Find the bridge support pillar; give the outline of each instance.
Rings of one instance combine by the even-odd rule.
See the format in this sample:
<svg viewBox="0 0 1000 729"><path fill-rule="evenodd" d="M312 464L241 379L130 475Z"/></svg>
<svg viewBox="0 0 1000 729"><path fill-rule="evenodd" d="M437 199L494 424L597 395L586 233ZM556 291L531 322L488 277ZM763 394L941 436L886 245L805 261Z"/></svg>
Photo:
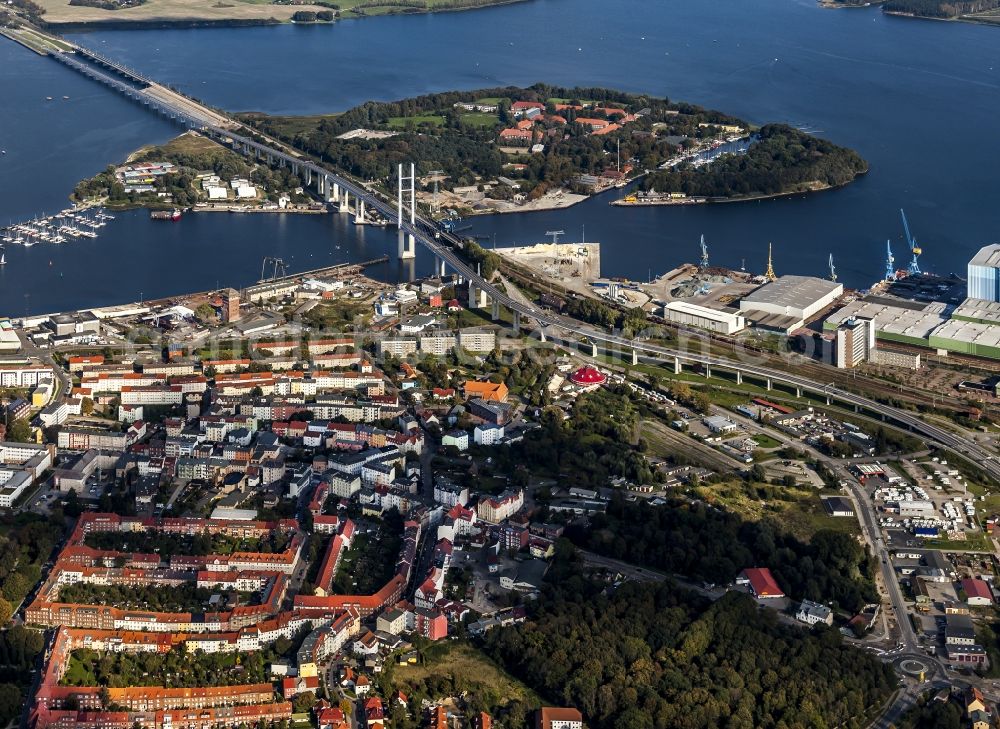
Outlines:
<svg viewBox="0 0 1000 729"><path fill-rule="evenodd" d="M712 377L712 371L710 366L706 365L705 370L705 375L708 380Z"/></svg>
<svg viewBox="0 0 1000 729"><path fill-rule="evenodd" d="M327 201L327 196L326 179L323 175L316 178L316 185L317 193L322 200Z"/></svg>
<svg viewBox="0 0 1000 729"><path fill-rule="evenodd" d="M591 341L591 358L598 358L598 347L596 341Z"/></svg>
<svg viewBox="0 0 1000 729"><path fill-rule="evenodd" d="M682 370L682 366L679 357L674 356L674 374L676 375L681 374Z"/></svg>
<svg viewBox="0 0 1000 729"><path fill-rule="evenodd" d="M801 399L802 395L802 391L801 387L796 387L796 397Z"/></svg>
<svg viewBox="0 0 1000 729"><path fill-rule="evenodd" d="M539 338L542 343L546 342L546 335L544 330L540 325L538 329Z"/></svg>
<svg viewBox="0 0 1000 729"><path fill-rule="evenodd" d="M767 378L765 382L767 391L771 391L772 389L772 382L770 378Z"/></svg>
<svg viewBox="0 0 1000 729"><path fill-rule="evenodd" d="M633 348L632 353L632 365L634 366L638 365L639 361L638 356L638 350Z"/></svg>
<svg viewBox="0 0 1000 729"><path fill-rule="evenodd" d="M416 244L415 238L412 234L408 234L401 229L398 232L398 238L397 257L402 260L415 258ZM470 308L472 305L472 295L473 291L470 281Z"/></svg>
<svg viewBox="0 0 1000 729"><path fill-rule="evenodd" d="M338 183L328 180L327 184L328 192L330 196L329 202L338 202L340 197L339 191L339 187Z"/></svg>
<svg viewBox="0 0 1000 729"><path fill-rule="evenodd" d="M742 374L741 370L736 370L736 384L738 385L742 385Z"/></svg>
<svg viewBox="0 0 1000 729"><path fill-rule="evenodd" d="M826 405L829 406L832 404L832 401L830 396L828 394L825 399L826 401Z"/></svg>
<svg viewBox="0 0 1000 729"><path fill-rule="evenodd" d="M513 330L515 334L519 334L521 326L521 317L519 311L513 310Z"/></svg>
<svg viewBox="0 0 1000 729"><path fill-rule="evenodd" d="M435 273L439 278L443 278L446 274L446 261L442 258L436 259L436 264Z"/></svg>
<svg viewBox="0 0 1000 729"><path fill-rule="evenodd" d="M294 162L291 166L293 174L297 176L299 175L299 165L295 163Z"/></svg>
<svg viewBox="0 0 1000 729"><path fill-rule="evenodd" d="M365 206L364 201L359 198L356 202L355 224L359 225L363 225L366 221L365 212Z"/></svg>
<svg viewBox="0 0 1000 729"><path fill-rule="evenodd" d="M854 412L856 413L860 413L860 406L856 405L854 407Z"/></svg>
<svg viewBox="0 0 1000 729"><path fill-rule="evenodd" d="M305 184L308 186L312 181L312 169L307 167L305 170Z"/></svg>
<svg viewBox="0 0 1000 729"><path fill-rule="evenodd" d="M339 213L350 213L350 197L347 191L345 190L340 198L339 203Z"/></svg>
<svg viewBox="0 0 1000 729"><path fill-rule="evenodd" d="M495 300L492 303L492 320L495 321L499 320L501 315L500 309L500 305L499 301Z"/></svg>

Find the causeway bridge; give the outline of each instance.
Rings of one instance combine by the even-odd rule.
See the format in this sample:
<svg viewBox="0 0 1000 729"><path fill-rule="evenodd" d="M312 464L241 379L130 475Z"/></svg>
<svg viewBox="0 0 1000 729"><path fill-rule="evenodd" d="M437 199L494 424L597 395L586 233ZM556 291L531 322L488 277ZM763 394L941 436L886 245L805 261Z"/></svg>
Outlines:
<svg viewBox="0 0 1000 729"><path fill-rule="evenodd" d="M911 413L790 372L714 355L668 348L638 339L627 338L526 304L511 297L483 277L455 252L464 245L460 239L417 213L414 195L414 169L411 164L408 176L400 165L398 199L392 202L363 183L313 161L280 142L266 138L246 128L226 114L180 94L117 61L79 45L58 38L60 46L70 50L48 51L52 58L184 126L200 132L241 153L272 165L289 167L327 203L340 213L353 214L358 222L364 222L372 214L380 215L398 228L398 258L415 258L417 242L435 258L435 271L441 275L450 267L469 288L469 304L482 307L492 305L493 319L499 319L501 307L512 312L514 329L520 331L522 319L534 320L538 338L558 340L563 346L577 347L595 357L602 351L624 355L637 365L640 361L663 365L678 373L686 366L709 376L715 371L733 375L738 383L747 378L769 389L780 386L800 396L804 394L870 414L907 429L978 464L993 477L1000 481L1000 463L996 454L962 432L934 424ZM408 182L408 199L404 201L404 186Z"/></svg>

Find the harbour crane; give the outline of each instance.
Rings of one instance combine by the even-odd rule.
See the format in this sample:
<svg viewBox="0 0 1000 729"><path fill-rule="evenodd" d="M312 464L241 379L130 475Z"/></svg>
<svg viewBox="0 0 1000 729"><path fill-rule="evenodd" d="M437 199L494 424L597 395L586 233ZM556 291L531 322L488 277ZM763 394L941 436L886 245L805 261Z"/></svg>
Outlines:
<svg viewBox="0 0 1000 729"><path fill-rule="evenodd" d="M887 282L896 281L896 274L894 266L894 257L891 250L891 241L887 239L886 258L886 267L884 280Z"/></svg>
<svg viewBox="0 0 1000 729"><path fill-rule="evenodd" d="M551 236L553 241L553 245L557 245L559 236L566 234L562 229L557 231L547 231L545 235L547 236Z"/></svg>
<svg viewBox="0 0 1000 729"><path fill-rule="evenodd" d="M767 268L764 275L767 280L772 282L776 280L777 278L773 265L772 247L772 243L769 242Z"/></svg>
<svg viewBox="0 0 1000 729"><path fill-rule="evenodd" d="M281 277L287 275L286 266L285 262L280 258L267 256L263 260L260 281L273 281L279 278L279 272ZM268 266L271 266L271 274L270 278L265 278L265 272Z"/></svg>
<svg viewBox="0 0 1000 729"><path fill-rule="evenodd" d="M918 262L918 258L922 251L916 240L912 237L904 211L901 207L900 211L906 237L907 243L911 252L912 257L908 267L908 273L911 275L917 275L922 273Z"/></svg>
<svg viewBox="0 0 1000 729"><path fill-rule="evenodd" d="M700 263L700 269L706 269L709 265L709 261L708 250L703 233L700 239L701 254Z"/></svg>
<svg viewBox="0 0 1000 729"><path fill-rule="evenodd" d="M830 281L835 282L837 281L837 276L832 253L830 253L828 263L829 271L829 275Z"/></svg>

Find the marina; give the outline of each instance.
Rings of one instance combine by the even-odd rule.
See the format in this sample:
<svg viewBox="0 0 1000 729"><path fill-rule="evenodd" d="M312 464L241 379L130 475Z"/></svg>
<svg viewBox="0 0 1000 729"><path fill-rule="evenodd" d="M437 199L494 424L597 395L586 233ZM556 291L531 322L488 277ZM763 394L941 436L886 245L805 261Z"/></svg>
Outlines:
<svg viewBox="0 0 1000 729"><path fill-rule="evenodd" d="M10 225L0 231L0 239L6 244L19 245L29 248L40 243L62 244L74 239L83 238L94 239L98 238L98 230L115 217L101 208L69 208L50 216L37 217L27 221Z"/></svg>

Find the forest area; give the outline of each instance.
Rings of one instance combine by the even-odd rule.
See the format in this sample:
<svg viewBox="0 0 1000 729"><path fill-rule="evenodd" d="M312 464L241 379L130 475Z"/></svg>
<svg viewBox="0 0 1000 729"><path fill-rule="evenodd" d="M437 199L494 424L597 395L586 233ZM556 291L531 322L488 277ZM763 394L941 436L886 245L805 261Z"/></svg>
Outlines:
<svg viewBox="0 0 1000 729"><path fill-rule="evenodd" d="M768 567L783 590L792 598L834 603L845 611L853 613L878 598L872 578L875 561L850 534L820 529L807 544L784 532L781 525L767 519L756 522L745 521L736 515L700 502L689 502L675 499L662 506L628 502L619 494L612 499L605 514L594 515L586 529L572 525L565 533L579 547L610 557L684 576L689 579L719 584L729 584L742 569L755 566Z"/></svg>
<svg viewBox="0 0 1000 729"><path fill-rule="evenodd" d="M724 198L764 196L812 189L817 184L821 187L833 187L845 184L867 171L869 165L856 152L782 124L769 124L759 130L756 141L742 154L724 155L711 164L700 168L685 163L669 170L658 171L646 177L641 184L643 188L661 193L680 192L692 197Z"/></svg>
<svg viewBox="0 0 1000 729"><path fill-rule="evenodd" d="M775 613L761 609L746 595L730 592L714 604L670 584L626 583L612 592L572 575L549 587L533 619L521 625L492 631L486 637L485 652L556 705L578 706L591 729L744 729L840 726L854 728L867 726L875 709L888 697L896 683L891 667L844 643L838 632L823 628L809 632L779 623Z"/></svg>
<svg viewBox="0 0 1000 729"><path fill-rule="evenodd" d="M509 474L515 484L523 482L525 472L556 478L565 483L590 488L605 486L611 477L621 476L638 483L649 483L663 477L653 471L641 452L643 446L637 444L637 431L639 412L637 405L624 393L604 388L580 396L574 404L572 417L564 420L553 410L543 411L541 427L519 442L505 448L493 449L495 471Z"/></svg>

